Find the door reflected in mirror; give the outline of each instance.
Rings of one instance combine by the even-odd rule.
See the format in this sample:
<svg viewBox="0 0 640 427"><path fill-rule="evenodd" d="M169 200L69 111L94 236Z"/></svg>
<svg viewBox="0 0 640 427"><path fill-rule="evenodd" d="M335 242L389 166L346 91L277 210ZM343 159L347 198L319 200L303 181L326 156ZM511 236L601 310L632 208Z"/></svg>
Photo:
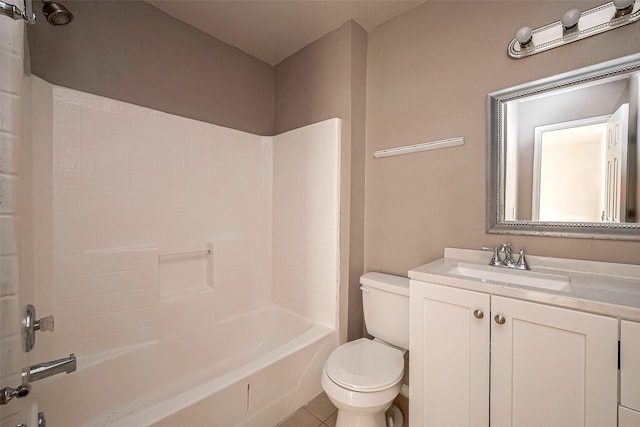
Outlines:
<svg viewBox="0 0 640 427"><path fill-rule="evenodd" d="M601 123L554 130L542 130L536 133L534 157L534 183L532 219L544 221L583 222L600 221L604 215L604 178L605 125Z"/></svg>
<svg viewBox="0 0 640 427"><path fill-rule="evenodd" d="M505 220L526 220L560 222L620 222L629 216L626 210L626 193L635 189L634 183L627 183L626 163L629 105L625 102L614 114L555 124L536 126L534 130L532 185L532 200L522 197L518 201L518 191L524 191L524 185L510 187L505 196ZM518 166L517 161L507 163L506 171L507 181L527 180L517 174ZM507 146L507 152L513 148Z"/></svg>
<svg viewBox="0 0 640 427"><path fill-rule="evenodd" d="M487 230L493 232L540 234L584 234L594 238L593 233L626 238L640 238L640 226L637 213L637 202L640 198L638 175L640 156L637 150L640 89L640 54L627 57L497 92L488 95L489 132L488 205Z"/></svg>

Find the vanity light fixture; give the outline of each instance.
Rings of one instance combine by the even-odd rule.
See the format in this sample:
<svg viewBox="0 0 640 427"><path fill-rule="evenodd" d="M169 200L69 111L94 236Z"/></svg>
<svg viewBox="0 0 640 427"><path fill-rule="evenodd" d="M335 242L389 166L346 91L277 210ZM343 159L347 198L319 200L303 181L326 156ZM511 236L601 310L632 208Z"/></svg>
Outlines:
<svg viewBox="0 0 640 427"><path fill-rule="evenodd" d="M597 34L605 32L640 20L640 0L613 0L613 1L585 11L577 9L570 9L563 15L561 20L533 30L527 26L520 28L517 32L515 37L508 46L508 55L514 59L518 59L535 54Z"/></svg>

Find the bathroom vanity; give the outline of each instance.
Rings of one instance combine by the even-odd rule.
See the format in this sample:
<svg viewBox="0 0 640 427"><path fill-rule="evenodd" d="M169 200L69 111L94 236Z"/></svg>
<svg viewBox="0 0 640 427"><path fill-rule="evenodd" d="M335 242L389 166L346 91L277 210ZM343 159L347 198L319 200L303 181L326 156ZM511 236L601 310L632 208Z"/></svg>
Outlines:
<svg viewBox="0 0 640 427"><path fill-rule="evenodd" d="M410 426L564 427L569 426L602 427L640 427L640 265L631 265L527 256L531 270L524 271L488 265L490 255L481 251L446 248L443 258L410 271Z"/></svg>

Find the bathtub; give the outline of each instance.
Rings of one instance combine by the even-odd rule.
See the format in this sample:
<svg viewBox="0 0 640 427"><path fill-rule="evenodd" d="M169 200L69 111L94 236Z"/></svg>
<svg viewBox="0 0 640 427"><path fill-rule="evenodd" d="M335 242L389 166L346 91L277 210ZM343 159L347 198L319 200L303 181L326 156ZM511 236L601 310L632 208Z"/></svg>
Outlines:
<svg viewBox="0 0 640 427"><path fill-rule="evenodd" d="M325 360L338 343L336 331L314 323L276 306L265 306L204 328L196 324L192 333L157 342L145 343L104 354L85 357L78 355L78 370L73 374L54 377L32 387L37 390L39 409L44 411L51 425L70 427L107 426L112 427L155 427L196 426L219 427L249 426L264 427L273 426L321 392L320 375Z"/></svg>

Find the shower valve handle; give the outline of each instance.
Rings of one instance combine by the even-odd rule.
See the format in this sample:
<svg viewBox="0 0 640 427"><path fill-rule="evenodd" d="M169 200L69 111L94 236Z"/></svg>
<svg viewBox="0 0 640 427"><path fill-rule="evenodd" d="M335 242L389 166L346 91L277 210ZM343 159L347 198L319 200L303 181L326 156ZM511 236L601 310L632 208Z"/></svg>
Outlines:
<svg viewBox="0 0 640 427"><path fill-rule="evenodd" d="M47 316L35 321L36 315L35 307L29 303L25 308L25 313L22 321L23 333L23 345L25 352L31 351L35 345L35 331L49 332L53 332L55 325L53 316Z"/></svg>
<svg viewBox="0 0 640 427"><path fill-rule="evenodd" d="M34 330L36 331L49 332L53 332L55 324L54 323L54 319L53 315L51 315L42 318L34 322Z"/></svg>

